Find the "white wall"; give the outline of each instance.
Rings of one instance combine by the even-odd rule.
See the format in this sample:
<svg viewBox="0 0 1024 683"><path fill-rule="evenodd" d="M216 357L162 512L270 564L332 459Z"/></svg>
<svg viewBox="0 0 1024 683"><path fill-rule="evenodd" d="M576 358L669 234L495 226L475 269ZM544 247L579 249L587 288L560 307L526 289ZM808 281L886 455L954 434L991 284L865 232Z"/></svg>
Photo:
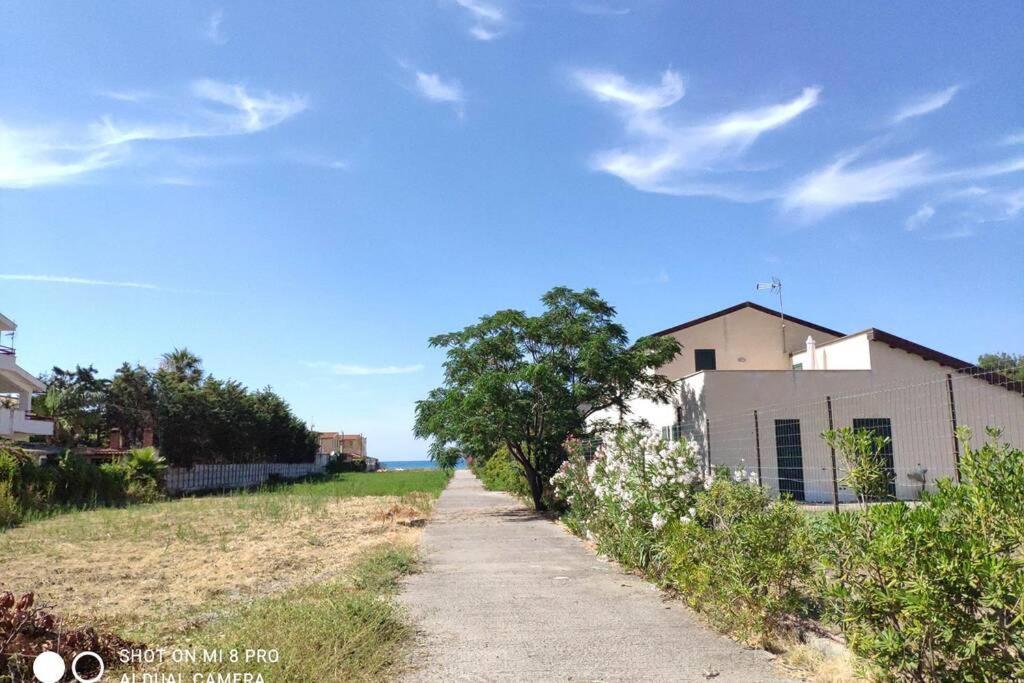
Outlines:
<svg viewBox="0 0 1024 683"><path fill-rule="evenodd" d="M806 350L793 356L792 365L802 364L804 370L858 370L871 368L871 358L870 343L866 332L816 347L814 357L814 364L811 363Z"/></svg>
<svg viewBox="0 0 1024 683"><path fill-rule="evenodd" d="M685 420L699 430L706 416L710 427L710 450L712 463L756 469L757 440L759 436L763 482L773 491L777 491L778 468L775 438L775 419L800 419L805 496L808 501L827 502L832 498L831 453L819 434L829 428L827 396L831 397L833 427L851 426L854 418L890 418L897 496L906 499L917 498L922 484L911 479L909 473L924 469L930 490L938 477L955 477L955 451L946 374L952 377L958 425L971 427L980 443L987 425L1002 427L1004 440L1024 449L1024 396L877 342L870 342L872 370L705 372L687 379L685 384L697 392L697 401L690 400ZM840 490L840 500L853 500L852 492ZM758 411L758 435L754 430L754 409ZM839 478L843 475L841 457L836 465Z"/></svg>

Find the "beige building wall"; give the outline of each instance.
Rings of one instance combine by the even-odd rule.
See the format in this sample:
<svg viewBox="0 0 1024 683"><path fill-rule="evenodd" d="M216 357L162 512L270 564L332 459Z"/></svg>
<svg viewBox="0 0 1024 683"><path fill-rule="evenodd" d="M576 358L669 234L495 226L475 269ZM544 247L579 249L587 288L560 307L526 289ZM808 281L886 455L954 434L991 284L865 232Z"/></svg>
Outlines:
<svg viewBox="0 0 1024 683"><path fill-rule="evenodd" d="M707 428L706 444L712 463L756 471L759 450L763 483L772 491L778 493L779 469L775 428L776 420L799 419L805 496L811 503L832 501L832 474L831 453L820 434L830 427L826 397L831 397L832 427L852 427L854 418L887 418L891 421L896 493L902 499L917 499L923 485L910 474L922 472L931 491L937 478L955 478L958 447L954 443L949 386L951 382L958 425L972 428L977 445L984 439L985 426L997 426L1003 430L1002 440L1024 449L1024 396L879 342L868 342L872 370L721 371L703 372L686 379L683 386L698 398L682 398L684 421L695 433ZM840 487L840 501L853 501L853 493ZM837 478L844 476L841 457L837 457Z"/></svg>
<svg viewBox="0 0 1024 683"><path fill-rule="evenodd" d="M694 350L699 349L714 349L716 353L716 369L721 370L781 370L791 367L790 353L805 351L805 339L811 335L819 344L839 338L790 320L786 321L785 333L786 343L784 350L781 319L753 308L744 308L668 334L681 343L683 350L677 358L660 369L661 373L673 379L679 379L696 372Z"/></svg>

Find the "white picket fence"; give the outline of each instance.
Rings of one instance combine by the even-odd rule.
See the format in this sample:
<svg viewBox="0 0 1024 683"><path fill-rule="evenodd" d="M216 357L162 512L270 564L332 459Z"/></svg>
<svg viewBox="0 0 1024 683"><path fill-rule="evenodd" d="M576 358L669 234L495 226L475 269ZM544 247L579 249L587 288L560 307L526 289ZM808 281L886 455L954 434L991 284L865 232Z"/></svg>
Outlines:
<svg viewBox="0 0 1024 683"><path fill-rule="evenodd" d="M267 482L272 477L287 479L296 479L324 472L329 456L325 454L318 454L313 463L247 463L225 464L197 464L191 467L169 467L165 474L165 490L172 495L203 491L237 489L255 487Z"/></svg>

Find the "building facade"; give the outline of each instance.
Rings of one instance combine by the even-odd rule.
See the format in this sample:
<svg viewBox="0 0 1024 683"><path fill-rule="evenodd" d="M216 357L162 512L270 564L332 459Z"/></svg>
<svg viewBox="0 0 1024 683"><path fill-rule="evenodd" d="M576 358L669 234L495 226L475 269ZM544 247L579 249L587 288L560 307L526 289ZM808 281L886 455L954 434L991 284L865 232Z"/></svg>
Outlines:
<svg viewBox="0 0 1024 683"><path fill-rule="evenodd" d="M29 373L17 365L13 338L17 327L13 321L0 314L0 437L18 440L25 440L32 436L49 436L53 434L53 424L51 420L33 415L31 407L33 393L46 391L45 385Z"/></svg>
<svg viewBox="0 0 1024 683"><path fill-rule="evenodd" d="M1001 439L1024 448L1024 384L875 328L848 335L747 302L657 333L678 339L683 352L659 371L677 382L678 392L670 405L634 400L628 420L642 419L668 439L688 438L697 444L699 457L708 464L755 471L766 488L808 502L852 501L855 495L841 484L845 473L841 456L834 455L821 434L831 428L869 429L890 440L881 452L890 476L890 494L901 499L916 499L924 489L933 489L938 478L958 478L962 445L954 438L957 428L970 427L978 443L988 426L1002 429Z"/></svg>
<svg viewBox="0 0 1024 683"><path fill-rule="evenodd" d="M319 453L333 453L353 457L368 458L367 439L363 434L345 434L337 432L320 432L319 437Z"/></svg>

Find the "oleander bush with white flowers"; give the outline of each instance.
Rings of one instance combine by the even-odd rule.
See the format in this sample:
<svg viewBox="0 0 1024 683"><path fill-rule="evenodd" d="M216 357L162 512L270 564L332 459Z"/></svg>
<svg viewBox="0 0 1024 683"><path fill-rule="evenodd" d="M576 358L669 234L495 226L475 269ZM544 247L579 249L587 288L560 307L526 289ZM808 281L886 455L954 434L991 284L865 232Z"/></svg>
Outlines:
<svg viewBox="0 0 1024 683"><path fill-rule="evenodd" d="M574 531L595 541L601 551L614 557L627 567L647 570L656 558L657 538L667 523L692 515L696 492L711 478L696 457L694 444L687 442L668 443L638 428L623 428L607 434L597 445L594 453L588 462L585 443L572 438L566 445L569 457L551 480L557 495L570 509L564 519Z"/></svg>
<svg viewBox="0 0 1024 683"><path fill-rule="evenodd" d="M719 627L762 642L770 640L787 614L807 612L809 601L802 591L811 574L813 556L809 523L792 502L772 501L758 485L757 474L742 467L710 470L697 457L697 445L687 441L669 443L637 427L626 427L605 435L588 459L584 442L572 439L566 444L569 458L551 480L557 494L569 509L564 519L572 530L595 541L599 549L629 568L641 569L658 582L681 591L690 603L705 610Z"/></svg>

